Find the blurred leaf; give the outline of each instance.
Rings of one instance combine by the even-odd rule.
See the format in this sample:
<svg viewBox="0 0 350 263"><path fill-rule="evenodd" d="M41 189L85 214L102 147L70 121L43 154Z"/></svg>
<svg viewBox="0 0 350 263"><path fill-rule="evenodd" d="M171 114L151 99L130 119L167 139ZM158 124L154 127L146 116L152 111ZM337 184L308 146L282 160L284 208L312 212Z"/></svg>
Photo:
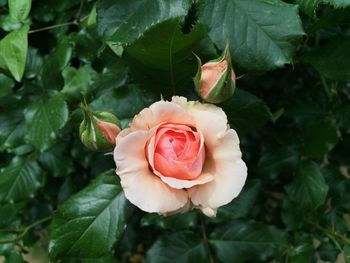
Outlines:
<svg viewBox="0 0 350 263"><path fill-rule="evenodd" d="M348 7L350 6L350 2L347 0L324 0L325 2L330 4L334 6L336 8L343 8Z"/></svg>
<svg viewBox="0 0 350 263"><path fill-rule="evenodd" d="M153 245L147 252L146 257L146 263L185 263L200 262L202 263L209 262L209 258L205 247L200 238L195 234L191 232L180 232L169 235L164 236L157 240Z"/></svg>
<svg viewBox="0 0 350 263"><path fill-rule="evenodd" d="M303 12L312 17L316 17L316 9L318 5L319 4L325 1L323 0L298 0L294 1L299 5L299 7Z"/></svg>
<svg viewBox="0 0 350 263"><path fill-rule="evenodd" d="M339 80L350 81L350 49L348 48L350 44L350 38L348 37L346 38L335 38L330 41L326 44L318 48L312 50L308 53L304 55L303 59L307 62L311 63L320 73L327 78Z"/></svg>
<svg viewBox="0 0 350 263"><path fill-rule="evenodd" d="M283 222L288 230L295 230L300 228L303 226L304 220L306 217L306 213L303 207L299 206L298 202L296 201L291 201L286 198L283 200L283 204L281 216ZM311 211L306 211L309 212Z"/></svg>
<svg viewBox="0 0 350 263"><path fill-rule="evenodd" d="M70 198L70 199L60 206L55 214L51 227L51 236L49 248L50 258L53 260L75 257L86 258L99 258L108 252L123 233L127 218L130 211L131 207L125 198L117 177L114 171L103 174L100 176L84 189Z"/></svg>
<svg viewBox="0 0 350 263"><path fill-rule="evenodd" d="M322 205L325 202L329 187L326 183L319 166L315 163L310 161L305 161L300 164L300 166L297 171L294 180L286 188L287 193L290 200L294 201L301 207L305 209L315 209Z"/></svg>
<svg viewBox="0 0 350 263"><path fill-rule="evenodd" d="M73 49L74 43L69 37L66 37L61 40L52 53L45 58L44 63L42 69L40 73L40 78L42 82L43 87L47 89L59 89L63 87L63 79L61 73L62 70L66 67L70 60L72 56Z"/></svg>
<svg viewBox="0 0 350 263"><path fill-rule="evenodd" d="M304 139L303 153L307 156L314 157L321 157L328 152L334 148L338 141L337 129L335 125L329 122L316 122L307 127L305 132Z"/></svg>
<svg viewBox="0 0 350 263"><path fill-rule="evenodd" d="M261 174L277 175L278 174L285 171L293 171L297 165L299 160L299 153L294 146L279 146L277 149L275 148L263 152L261 157L258 163L258 173Z"/></svg>
<svg viewBox="0 0 350 263"><path fill-rule="evenodd" d="M92 62L97 56L100 48L102 44L97 35L97 33L95 29L87 29L83 28L77 33L76 38L76 47L75 51L77 52L77 56L84 62L89 63L87 62Z"/></svg>
<svg viewBox="0 0 350 263"><path fill-rule="evenodd" d="M104 39L115 42L119 45L129 44L136 40L140 37L153 26L166 20L173 18L183 17L186 15L191 3L189 0L175 0L171 1L151 0L139 0L130 2L121 0L99 0L97 3L97 27L99 33Z"/></svg>
<svg viewBox="0 0 350 263"><path fill-rule="evenodd" d="M142 217L141 222L141 226L145 227L148 226L152 226L154 225L160 228L165 229L187 229L191 227L195 227L197 225L198 219L198 215L196 211L192 211L184 214L177 214L169 216L164 217L154 213L149 213Z"/></svg>
<svg viewBox="0 0 350 263"><path fill-rule="evenodd" d="M312 244L308 243L303 243L299 242L297 246L293 247L293 249L289 252L288 259L291 260L287 262L296 263L308 263L312 262L312 258L315 252L313 247Z"/></svg>
<svg viewBox="0 0 350 263"><path fill-rule="evenodd" d="M38 165L36 161L31 160L28 158L19 157L15 157L8 166L1 170L0 175L0 201L14 202L15 201L26 200L29 198L33 198L35 193L40 186L41 181L42 171Z"/></svg>
<svg viewBox="0 0 350 263"><path fill-rule="evenodd" d="M85 67L81 67L78 69L76 69L72 67L67 67L63 70L62 74L64 78L65 85L61 91L69 100L77 101L81 101L84 95L85 95L89 92L91 88L90 86L91 76L93 72L92 69L91 69L86 66Z"/></svg>
<svg viewBox="0 0 350 263"><path fill-rule="evenodd" d="M22 255L18 252L12 251L14 252L12 252L8 255L5 258L5 262L3 263L23 263L27 262L22 258Z"/></svg>
<svg viewBox="0 0 350 263"><path fill-rule="evenodd" d="M43 58L39 52L39 50L31 47L29 47L28 52L25 69L25 73L24 74L26 78L33 78L37 76L39 74L43 64Z"/></svg>
<svg viewBox="0 0 350 263"><path fill-rule="evenodd" d="M61 94L56 94L50 97L43 96L38 100L25 109L25 118L27 130L27 135L28 141L41 151L47 150L53 143L57 136L59 130L64 126L68 119L68 109L66 103L63 98Z"/></svg>
<svg viewBox="0 0 350 263"><path fill-rule="evenodd" d="M13 109L8 109L6 113L0 115L0 150L11 148L19 145L23 142L23 138L25 134L25 129L24 120L23 109L19 108Z"/></svg>
<svg viewBox="0 0 350 263"><path fill-rule="evenodd" d="M31 0L8 0L8 1L10 16L14 19L18 21L22 21L26 19L28 17L31 7Z"/></svg>
<svg viewBox="0 0 350 263"><path fill-rule="evenodd" d="M173 19L164 22L153 27L148 31L139 39L131 45L126 47L127 58L131 64L135 78L141 83L147 83L149 87L153 89L157 88L167 96L177 90L184 88L184 83L189 82L195 74L197 68L197 64L193 52L198 54L198 42L204 35L204 29L200 26L195 26L190 33L186 34L182 33L178 19Z"/></svg>
<svg viewBox="0 0 350 263"><path fill-rule="evenodd" d="M256 70L267 70L282 66L287 63L291 63L293 54L297 43L304 34L297 6L284 3L278 0L267 1L259 0L227 0L219 1L212 0L199 3L199 21L207 26L209 30L209 36L213 41L222 51L229 40L233 59L238 65L247 69Z"/></svg>
<svg viewBox="0 0 350 263"><path fill-rule="evenodd" d="M237 198L236 198L228 204L219 208L216 218L213 218L214 222L220 222L235 219L246 217L251 214L253 210L262 188L261 181L256 179L248 180L245 185L242 191Z"/></svg>
<svg viewBox="0 0 350 263"><path fill-rule="evenodd" d="M264 103L264 102L255 96L248 92L243 90L236 89L234 95L229 100L225 102L221 105L228 117L229 122L231 127L233 128L241 135L254 129L262 127L267 121L271 120L271 113L268 107Z"/></svg>
<svg viewBox="0 0 350 263"><path fill-rule="evenodd" d="M244 262L251 260L255 262L264 260L277 254L281 250L286 248L286 237L284 232L271 225L264 225L266 224L251 221L247 222L234 221L224 226L216 228L210 236L210 244L214 251L220 262L233 262L237 263Z"/></svg>
<svg viewBox="0 0 350 263"><path fill-rule="evenodd" d="M39 159L38 159L40 163L46 171L50 172L50 176L51 175L55 177L62 177L66 176L72 171L72 167L73 167L72 161L69 156L66 155L66 154L59 150L53 149L52 151L48 152L44 152L40 154Z"/></svg>
<svg viewBox="0 0 350 263"><path fill-rule="evenodd" d="M331 243L329 242L323 242L318 248L318 253L321 259L325 261L332 262L336 262L337 257L339 253L338 249Z"/></svg>
<svg viewBox="0 0 350 263"><path fill-rule="evenodd" d="M24 25L18 30L12 32L5 36L0 42L0 56L4 61L7 67L15 79L15 80L19 82L23 75L25 67L28 45L28 41L27 36L29 29L29 25Z"/></svg>
<svg viewBox="0 0 350 263"><path fill-rule="evenodd" d="M5 96L11 93L13 87L15 83L14 82L12 79L1 73L0 74L0 98Z"/></svg>
<svg viewBox="0 0 350 263"><path fill-rule="evenodd" d="M104 93L91 103L91 107L96 110L107 111L114 113L120 120L124 119L133 118L136 113L140 112L144 108L149 106L155 101L159 99L157 96L148 91L141 89L135 85L128 85L130 86L125 86L118 89L117 90L113 89L106 90Z"/></svg>
<svg viewBox="0 0 350 263"><path fill-rule="evenodd" d="M23 208L23 204L19 203L15 203L17 204L5 204L0 206L0 227L8 227L16 223L16 216L21 208Z"/></svg>

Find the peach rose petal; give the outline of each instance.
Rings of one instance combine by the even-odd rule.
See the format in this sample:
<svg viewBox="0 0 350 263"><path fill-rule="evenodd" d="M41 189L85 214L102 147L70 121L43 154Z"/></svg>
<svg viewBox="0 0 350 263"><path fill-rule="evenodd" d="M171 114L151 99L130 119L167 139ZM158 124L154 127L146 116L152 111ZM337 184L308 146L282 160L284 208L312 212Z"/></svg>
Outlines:
<svg viewBox="0 0 350 263"><path fill-rule="evenodd" d="M230 129L220 138L216 138L217 142L216 147L212 149L211 155L207 161L204 171L208 171L215 175L215 179L207 184L193 187L188 190L190 198L194 205L195 205L202 209L203 213L214 216L217 208L230 202L239 194L243 187L247 176L247 168L241 157L238 144L239 142L237 134L234 130Z"/></svg>
<svg viewBox="0 0 350 263"><path fill-rule="evenodd" d="M147 160L145 157L144 147L149 136L149 132L140 130L129 133L127 132L121 135L128 134L124 137L118 137L114 153L114 157L117 167L116 172L121 179L121 183L126 197L129 201L141 209L147 212L156 212L162 214L170 213L177 210L180 210L186 206L188 202L188 195L185 190L174 189L163 183L158 176L154 175L149 169Z"/></svg>
<svg viewBox="0 0 350 263"><path fill-rule="evenodd" d="M136 130L148 130L154 127L163 122L174 124L180 124L193 126L194 122L193 118L180 106L174 103L166 101L160 101L153 104L148 108L143 109L139 114L135 116L130 126L131 129Z"/></svg>

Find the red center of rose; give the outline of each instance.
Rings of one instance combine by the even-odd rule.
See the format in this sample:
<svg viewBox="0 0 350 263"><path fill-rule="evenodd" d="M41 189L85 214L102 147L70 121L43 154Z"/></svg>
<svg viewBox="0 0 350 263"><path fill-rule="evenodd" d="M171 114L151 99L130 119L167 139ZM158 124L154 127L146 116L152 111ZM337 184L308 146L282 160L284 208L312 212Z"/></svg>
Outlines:
<svg viewBox="0 0 350 263"><path fill-rule="evenodd" d="M154 152L150 151L150 146L148 143L146 149L148 160L150 160L149 155L153 153L153 166L151 162L150 164L154 170L164 176L185 180L192 180L198 177L201 173L205 157L205 149L203 140L199 133L188 126L183 125L163 124L157 130L153 138L148 142L153 144L151 148Z"/></svg>

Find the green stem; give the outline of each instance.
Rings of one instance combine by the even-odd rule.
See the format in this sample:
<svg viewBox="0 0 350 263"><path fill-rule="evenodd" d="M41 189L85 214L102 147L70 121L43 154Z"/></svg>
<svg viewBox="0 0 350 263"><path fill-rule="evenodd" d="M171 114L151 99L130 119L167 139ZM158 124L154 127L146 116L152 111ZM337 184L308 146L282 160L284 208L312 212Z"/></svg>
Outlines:
<svg viewBox="0 0 350 263"><path fill-rule="evenodd" d="M349 246L350 246L350 240L344 236L335 232L329 230L320 226L317 224L310 221L306 221L307 223L311 225L315 228L321 231L328 237L334 237L329 239L331 239L334 243L333 239L334 240L333 238L338 238L339 239ZM337 246L338 246L336 242L335 244Z"/></svg>
<svg viewBox="0 0 350 263"><path fill-rule="evenodd" d="M46 217L34 222L26 227L21 229L16 230L16 232L20 233L15 238L7 240L2 240L1 239L0 244L12 243L15 243L21 239L26 235L29 230L39 225L52 219L52 215L47 217ZM8 232L14 232L12 228L12 230Z"/></svg>
<svg viewBox="0 0 350 263"><path fill-rule="evenodd" d="M205 220L203 214L200 212L199 211L199 215L201 223L201 227L203 238L204 243L207 249L209 256L209 262L211 263L215 263L214 258L213 258L209 244L209 243L206 232L205 224Z"/></svg>

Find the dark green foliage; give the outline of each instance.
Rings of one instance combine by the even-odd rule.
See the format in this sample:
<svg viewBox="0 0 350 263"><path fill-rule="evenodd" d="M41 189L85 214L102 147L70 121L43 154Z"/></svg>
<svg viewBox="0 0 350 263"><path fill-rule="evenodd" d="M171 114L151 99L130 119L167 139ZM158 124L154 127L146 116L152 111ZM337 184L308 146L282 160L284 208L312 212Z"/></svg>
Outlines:
<svg viewBox="0 0 350 263"><path fill-rule="evenodd" d="M325 261L330 262L350 262L350 170L350 41L349 36L350 4L349 0L173 0L88 0L21 0L0 0L0 262L39 262L37 250L46 261L96 263L129 262L234 262L281 262L304 263ZM142 212L127 201L117 176L112 156L89 151L80 143L78 129L83 117L79 105L83 100L95 111L109 111L116 115L124 128L138 112L161 98L169 99L174 95L184 96L191 100L199 100L192 81L197 68L194 52L204 63L219 56L229 41L237 88L233 96L220 105L227 115L229 124L239 135L243 157L248 167L248 179L240 195L230 203L218 209L217 218L207 218L196 210L167 217Z"/></svg>

